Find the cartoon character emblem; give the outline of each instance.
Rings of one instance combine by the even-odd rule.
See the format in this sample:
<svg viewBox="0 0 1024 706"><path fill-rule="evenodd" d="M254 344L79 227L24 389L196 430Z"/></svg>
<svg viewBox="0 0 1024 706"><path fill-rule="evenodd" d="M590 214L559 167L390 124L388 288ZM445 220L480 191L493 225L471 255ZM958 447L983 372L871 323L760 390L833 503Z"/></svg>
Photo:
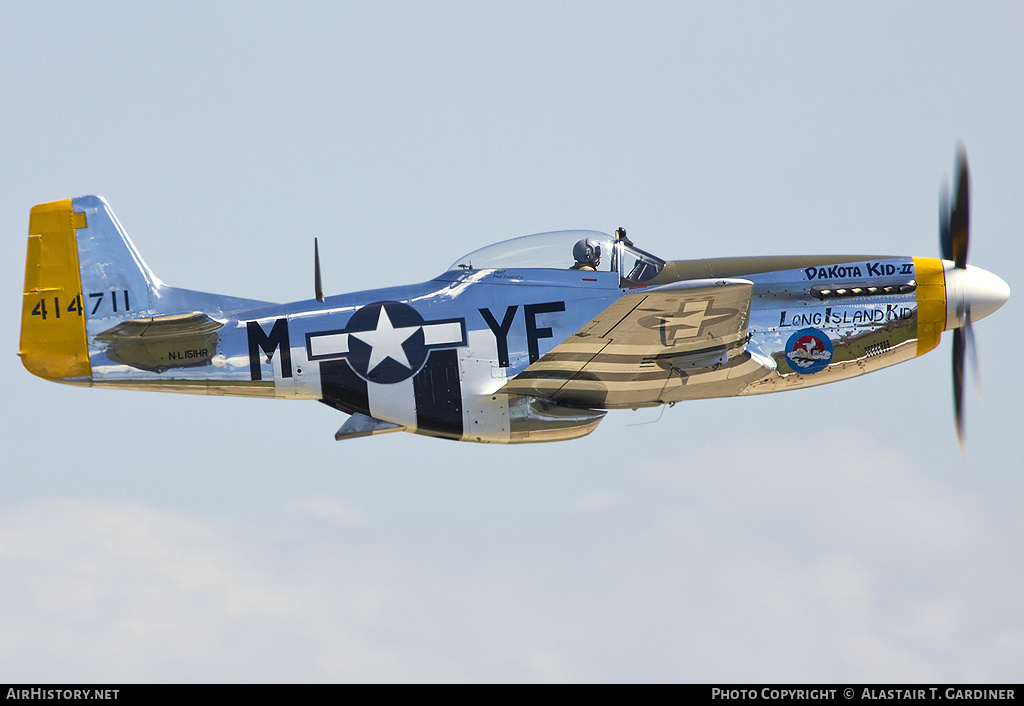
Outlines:
<svg viewBox="0 0 1024 706"><path fill-rule="evenodd" d="M423 368L430 350L436 348L452 348L466 345L465 319L425 321L415 309L401 302L386 301L371 304L358 309L351 317L345 330L307 333L307 349L310 360L328 360L345 358L354 372L366 381L381 384L392 384L403 381L413 376Z"/></svg>
<svg viewBox="0 0 1024 706"><path fill-rule="evenodd" d="M826 368L833 358L833 347L827 334L817 328L806 328L797 331L791 335L786 345L786 358L794 371L804 374L812 374Z"/></svg>

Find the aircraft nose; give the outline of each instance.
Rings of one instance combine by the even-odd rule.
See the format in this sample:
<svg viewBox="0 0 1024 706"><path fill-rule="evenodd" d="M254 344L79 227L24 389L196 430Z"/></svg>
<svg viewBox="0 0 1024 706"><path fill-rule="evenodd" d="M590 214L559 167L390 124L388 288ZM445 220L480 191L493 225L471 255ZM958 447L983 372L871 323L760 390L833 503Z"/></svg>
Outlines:
<svg viewBox="0 0 1024 706"><path fill-rule="evenodd" d="M976 321L996 311L1009 299L1010 289L1006 282L996 275L983 269L969 265L964 269L955 267L954 263L946 261L945 266L946 300L947 304L946 330L959 327L961 323L960 312L969 310L971 320Z"/></svg>

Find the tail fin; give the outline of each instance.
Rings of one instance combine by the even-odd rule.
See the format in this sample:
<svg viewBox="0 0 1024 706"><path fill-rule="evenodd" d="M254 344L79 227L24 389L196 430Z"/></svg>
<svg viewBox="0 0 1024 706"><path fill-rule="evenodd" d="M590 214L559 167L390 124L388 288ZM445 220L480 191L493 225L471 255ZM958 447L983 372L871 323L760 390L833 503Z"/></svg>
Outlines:
<svg viewBox="0 0 1024 706"><path fill-rule="evenodd" d="M98 334L127 320L152 315L163 285L146 266L104 199L95 195L37 205L31 210L23 303L20 355L26 368L35 375L52 380L80 380L90 378L89 342Z"/></svg>

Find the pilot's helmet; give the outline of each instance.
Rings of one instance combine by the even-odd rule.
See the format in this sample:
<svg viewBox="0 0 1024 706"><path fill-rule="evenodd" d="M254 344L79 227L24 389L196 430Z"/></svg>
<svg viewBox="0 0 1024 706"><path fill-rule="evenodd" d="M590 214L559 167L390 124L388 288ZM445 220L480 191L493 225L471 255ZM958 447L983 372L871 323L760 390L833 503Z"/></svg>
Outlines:
<svg viewBox="0 0 1024 706"><path fill-rule="evenodd" d="M573 248L573 256L578 263L593 266L597 264L601 256L601 249L600 245L596 240L589 238L585 238L576 242Z"/></svg>

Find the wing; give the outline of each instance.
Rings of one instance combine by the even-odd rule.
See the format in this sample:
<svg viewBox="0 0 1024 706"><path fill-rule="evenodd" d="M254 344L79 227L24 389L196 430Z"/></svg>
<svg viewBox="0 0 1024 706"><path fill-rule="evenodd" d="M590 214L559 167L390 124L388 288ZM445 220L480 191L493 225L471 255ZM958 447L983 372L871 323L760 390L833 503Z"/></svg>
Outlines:
<svg viewBox="0 0 1024 706"><path fill-rule="evenodd" d="M753 284L747 280L727 279L723 280L693 280L645 289L622 297L583 327L505 385L502 392L546 398L564 405L606 409L649 406L680 399L677 388L691 375L725 366L742 354L747 341L747 332Z"/></svg>

